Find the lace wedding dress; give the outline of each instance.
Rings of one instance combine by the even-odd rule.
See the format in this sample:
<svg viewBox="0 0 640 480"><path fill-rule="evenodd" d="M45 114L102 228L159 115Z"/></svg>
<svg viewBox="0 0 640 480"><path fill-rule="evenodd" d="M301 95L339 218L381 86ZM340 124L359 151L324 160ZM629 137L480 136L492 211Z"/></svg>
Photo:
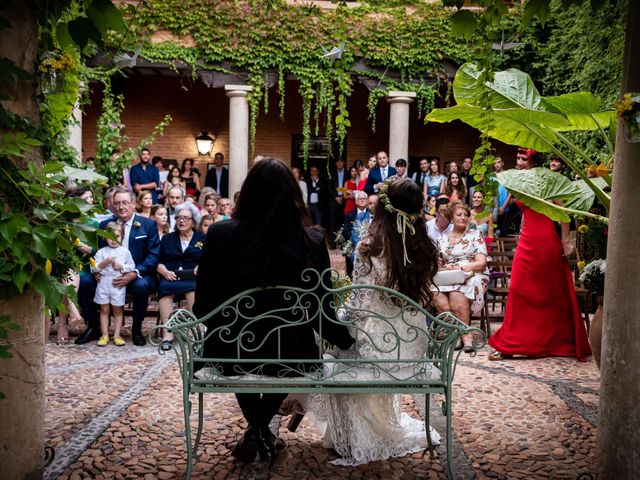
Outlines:
<svg viewBox="0 0 640 480"><path fill-rule="evenodd" d="M317 420L326 422L325 446L334 448L342 458L330 462L337 465L354 466L370 462L403 456L423 450L428 447L424 421L416 419L401 411L401 396L397 394L334 394L317 396L311 400L310 408ZM401 315L399 307L393 304L384 293L376 290L362 289L349 301L347 312L338 312L339 316L363 310L389 318L388 322L382 321L374 315L358 314L354 322L360 330L355 336L355 329L351 332L357 342L348 350L335 350L336 364L324 365L336 379L336 371L340 369L340 358L398 358L397 337L410 340L399 345L401 358L420 358L426 354L426 338L424 333L411 327L412 323L426 331L426 318L421 315ZM373 257L370 265L357 248L354 266L353 283L383 285L387 269L382 259ZM373 379L384 378L379 371L358 368L358 379ZM420 413L424 416L425 400L424 395L414 395ZM430 436L434 445L439 444L440 435L430 426ZM415 375L415 365L407 367L407 375ZM395 376L402 374L402 370L393 372Z"/></svg>

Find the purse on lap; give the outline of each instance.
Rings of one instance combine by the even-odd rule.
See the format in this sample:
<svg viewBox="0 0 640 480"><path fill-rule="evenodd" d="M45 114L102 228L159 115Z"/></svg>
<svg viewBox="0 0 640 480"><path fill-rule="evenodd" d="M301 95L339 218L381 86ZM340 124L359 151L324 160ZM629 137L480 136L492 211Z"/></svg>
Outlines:
<svg viewBox="0 0 640 480"><path fill-rule="evenodd" d="M460 269L455 270L441 270L437 272L433 279L433 283L437 286L450 286L454 285L463 284L467 281L467 279L473 276L473 272L466 272Z"/></svg>

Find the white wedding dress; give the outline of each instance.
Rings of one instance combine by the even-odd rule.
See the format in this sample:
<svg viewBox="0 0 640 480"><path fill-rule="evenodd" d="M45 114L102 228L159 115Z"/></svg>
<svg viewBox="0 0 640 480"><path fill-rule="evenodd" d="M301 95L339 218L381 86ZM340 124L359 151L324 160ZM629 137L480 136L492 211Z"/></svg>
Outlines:
<svg viewBox="0 0 640 480"><path fill-rule="evenodd" d="M314 396L307 408L315 415L316 425L323 432L322 422L326 422L324 445L335 449L342 458L332 461L336 465L352 466L402 456L423 450L428 447L424 421L416 419L401 411L401 396L397 394L332 394ZM391 319L388 323L373 316L360 313L352 320L361 329L356 337L354 329L350 327L357 342L348 350L335 350L336 363L324 366L329 375L339 379L340 359L357 357L374 358L398 358L397 336L410 341L400 343L401 358L420 358L426 354L426 338L424 333L411 327L411 322L426 331L426 318L422 315L401 315L399 308L390 301L384 292L370 289L360 289L350 300L347 312L338 310L339 317L363 309ZM357 248L354 265L353 283L383 285L386 272L385 263L379 258L372 258L370 267ZM358 368L358 378L379 379L381 372L365 368ZM425 395L413 395L419 410L424 417ZM430 426L430 436L434 445L439 445L440 435ZM408 376L415 374L415 364L406 368ZM393 373L396 377L403 373L402 369ZM428 375L440 373L435 369ZM345 366L345 370L354 370Z"/></svg>

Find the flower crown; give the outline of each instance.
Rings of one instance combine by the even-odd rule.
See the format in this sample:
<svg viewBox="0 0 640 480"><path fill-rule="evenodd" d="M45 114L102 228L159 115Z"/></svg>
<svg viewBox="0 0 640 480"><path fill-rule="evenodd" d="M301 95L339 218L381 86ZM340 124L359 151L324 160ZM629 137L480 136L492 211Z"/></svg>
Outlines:
<svg viewBox="0 0 640 480"><path fill-rule="evenodd" d="M403 217L405 217L412 223L416 221L420 217L421 213L409 214L393 206L387 194L388 187L396 180L392 178L388 178L383 182L384 184L380 190L379 200L384 204L384 208L387 212L392 213L394 212Z"/></svg>
<svg viewBox="0 0 640 480"><path fill-rule="evenodd" d="M392 178L388 178L383 182L384 184L380 190L379 200L384 204L384 209L390 213L396 213L396 225L398 233L402 235L403 251L404 255L403 259L404 265L411 262L408 257L406 246L406 230L409 230L411 235L415 235L416 232L413 223L420 217L421 213L409 214L393 206L387 194L388 187L396 180Z"/></svg>

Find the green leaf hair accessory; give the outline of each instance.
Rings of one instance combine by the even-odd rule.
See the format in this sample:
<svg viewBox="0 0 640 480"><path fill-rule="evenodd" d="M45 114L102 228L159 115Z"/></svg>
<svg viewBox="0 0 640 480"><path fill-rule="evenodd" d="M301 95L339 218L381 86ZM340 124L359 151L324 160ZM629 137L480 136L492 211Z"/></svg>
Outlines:
<svg viewBox="0 0 640 480"><path fill-rule="evenodd" d="M393 183L394 179L386 179L380 193L379 199L384 205L385 210L390 213L396 213L396 226L398 233L402 235L403 251L403 261L405 266L409 263L411 263L408 257L406 246L406 232L408 229L411 235L415 235L415 228L413 224L419 217L421 213L409 214L393 206L386 193L389 186Z"/></svg>

